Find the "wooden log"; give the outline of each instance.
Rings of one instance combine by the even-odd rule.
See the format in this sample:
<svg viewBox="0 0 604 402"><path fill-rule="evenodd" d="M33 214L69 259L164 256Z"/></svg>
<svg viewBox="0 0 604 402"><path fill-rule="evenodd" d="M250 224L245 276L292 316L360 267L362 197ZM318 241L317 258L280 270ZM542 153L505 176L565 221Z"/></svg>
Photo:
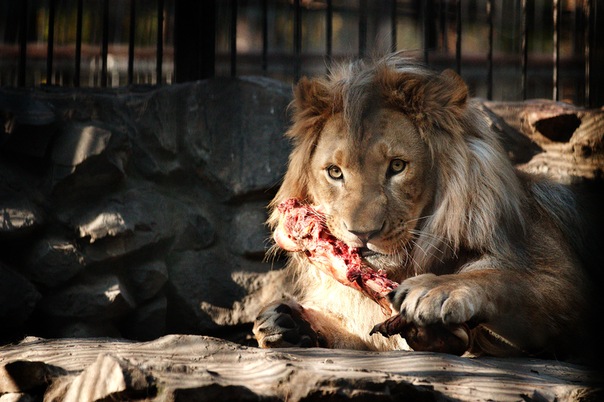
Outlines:
<svg viewBox="0 0 604 402"><path fill-rule="evenodd" d="M563 183L571 184L597 181L601 182L604 178L604 109L584 109L565 103L542 100L533 100L522 102L484 102L483 107L496 130L500 132L502 140L512 159L522 169L530 172L545 174Z"/></svg>
<svg viewBox="0 0 604 402"><path fill-rule="evenodd" d="M373 352L312 348L262 349L243 346L210 337L187 335L171 335L149 342L133 342L105 339L25 339L21 344L0 347L0 372L7 377L6 367L17 362L40 362L62 370L63 375L54 376L49 387L29 389L1 388L0 393L27 392L38 398L53 391L52 400L58 400L79 390L78 401L98 400L84 393L96 388L99 397L123 398L128 394L128 400L287 400L292 401L329 399L334 400L403 400L430 401L438 400L565 401L597 400L604 397L604 377L583 367L561 362L533 359L464 358L429 352ZM124 372L137 372L138 382L129 381ZM73 389L77 378L87 386ZM20 378L8 377L4 380L20 382ZM111 386L106 385L109 377L116 379Z"/></svg>

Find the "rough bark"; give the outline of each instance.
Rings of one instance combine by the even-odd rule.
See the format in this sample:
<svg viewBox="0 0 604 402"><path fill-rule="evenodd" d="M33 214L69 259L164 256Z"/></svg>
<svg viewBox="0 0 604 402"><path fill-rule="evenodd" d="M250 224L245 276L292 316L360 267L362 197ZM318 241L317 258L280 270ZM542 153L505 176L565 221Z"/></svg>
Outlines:
<svg viewBox="0 0 604 402"><path fill-rule="evenodd" d="M586 401L604 398L602 377L582 367L561 362L531 359L464 358L430 352L371 352L319 349L261 349L243 346L215 338L189 335L169 335L150 342L133 342L104 339L68 339L48 340L29 338L16 345L0 347L0 396L7 397L16 394L56 401L145 400L159 401L272 400L304 401L321 400L389 401L400 400L427 401L467 400L528 401Z"/></svg>

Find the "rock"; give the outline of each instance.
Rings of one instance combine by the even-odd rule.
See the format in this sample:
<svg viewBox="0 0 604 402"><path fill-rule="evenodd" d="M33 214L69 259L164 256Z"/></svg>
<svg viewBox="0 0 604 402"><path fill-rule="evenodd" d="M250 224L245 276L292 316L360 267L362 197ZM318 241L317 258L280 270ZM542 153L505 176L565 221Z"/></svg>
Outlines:
<svg viewBox="0 0 604 402"><path fill-rule="evenodd" d="M223 306L216 303L212 304L205 301L201 301L200 309L211 318L213 322L217 323L224 326L234 326L246 323L253 322L262 308L272 302L284 298L291 298L292 290L291 278L287 276L288 272L285 270L273 270L267 273L259 273L243 271L233 273L232 278L234 282L247 292L243 298L234 301L230 306Z"/></svg>
<svg viewBox="0 0 604 402"><path fill-rule="evenodd" d="M0 94L0 115L4 115L3 134L0 138L0 148L8 153L24 155L42 159L46 154L56 129L56 116L50 105L31 96L27 93L5 93Z"/></svg>
<svg viewBox="0 0 604 402"><path fill-rule="evenodd" d="M95 207L90 207L85 210L70 210L61 215L61 219L73 228L83 241L82 250L86 263L96 263L109 261L152 248L154 253L158 253L168 247L170 242L187 230L190 225L187 219L194 212L194 207L163 195L160 189L150 186L130 189L101 200ZM211 227L205 230L211 231Z"/></svg>
<svg viewBox="0 0 604 402"><path fill-rule="evenodd" d="M30 235L38 229L44 224L44 215L41 209L29 199L24 197L22 194L17 194L10 190L0 186L0 239L19 239Z"/></svg>
<svg viewBox="0 0 604 402"><path fill-rule="evenodd" d="M291 99L291 89L274 81L255 78L247 80L243 79L237 81L216 79L208 83L208 101L199 106L198 116L203 119L199 126L201 132L196 133L198 139L201 143L198 148L209 152L199 154L205 161L204 172L219 182L232 197L239 197L245 194L260 192L277 185L285 170L289 153L289 143L283 138L288 122L285 112ZM227 117L224 113L225 107L229 112Z"/></svg>
<svg viewBox="0 0 604 402"><path fill-rule="evenodd" d="M135 306L135 302L116 275L112 274L103 274L101 275L90 275L85 277L80 281L66 287L59 289L45 296L40 305L40 310L49 315L56 317L86 318L105 319L120 317L131 311Z"/></svg>
<svg viewBox="0 0 604 402"><path fill-rule="evenodd" d="M54 193L70 195L74 190L85 194L93 189L98 190L120 182L125 176L125 171L130 152L130 144L125 133L121 132L117 127L107 128L107 124L74 122L63 129L53 146L51 160L53 164L51 181Z"/></svg>
<svg viewBox="0 0 604 402"><path fill-rule="evenodd" d="M105 152L112 136L111 131L88 123L73 123L64 129L62 133L58 135L53 147L51 158L52 162L57 165L70 168L73 172L76 166L90 158Z"/></svg>
<svg viewBox="0 0 604 402"><path fill-rule="evenodd" d="M55 287L65 282L76 275L83 270L84 266L83 256L75 243L61 235L52 235L41 239L32 244L26 253L25 263L23 271L31 281L49 287Z"/></svg>
<svg viewBox="0 0 604 402"><path fill-rule="evenodd" d="M166 296L159 296L151 300L146 304L139 306L134 313L125 318L121 327L121 331L126 338L144 341L149 341L160 337L166 334L167 300Z"/></svg>
<svg viewBox="0 0 604 402"><path fill-rule="evenodd" d="M40 387L46 388L55 378L67 374L67 371L59 367L55 366L39 361L17 360L0 366L0 394L11 393L20 393L34 390Z"/></svg>
<svg viewBox="0 0 604 402"><path fill-rule="evenodd" d="M289 147L288 143L283 137L288 121L285 111L291 99L291 89L286 84L273 80L256 77L252 79L217 79L163 87L145 97L132 96L127 103L138 129L133 140L135 157L133 159L137 169L148 177L166 176L173 177L184 171L196 171L203 180L218 183L229 198L266 190L278 182L285 169Z"/></svg>
<svg viewBox="0 0 604 402"><path fill-rule="evenodd" d="M41 296L34 286L20 274L0 262L0 321L2 324L2 332L0 332L0 340L11 333L13 331L17 331L25 321L29 318Z"/></svg>
<svg viewBox="0 0 604 402"><path fill-rule="evenodd" d="M87 338L96 337L121 338L122 336L120 332L110 318L101 318L93 317L86 319L79 319L67 318L59 319L55 316L46 318L45 322L40 322L43 326L43 334L45 337L60 338Z"/></svg>
<svg viewBox="0 0 604 402"><path fill-rule="evenodd" d="M237 269L232 262L226 259L224 255L213 251L187 251L172 254L168 260L168 269L170 280L167 285L168 305L168 331L173 332L198 333L207 333L218 328L218 323L214 322L200 307L202 302L210 304L214 306L227 308L231 307L236 300L242 300L246 290L232 280L231 273Z"/></svg>
<svg viewBox="0 0 604 402"><path fill-rule="evenodd" d="M235 253L244 256L262 259L271 243L270 238L270 233L265 224L267 218L265 202L258 204L249 204L241 208L236 212L229 230L232 237L230 244L231 250Z"/></svg>
<svg viewBox="0 0 604 402"><path fill-rule="evenodd" d="M158 293L164 285L168 279L168 271L164 261L153 261L129 267L124 274L130 290L135 299L140 302L150 299Z"/></svg>
<svg viewBox="0 0 604 402"><path fill-rule="evenodd" d="M154 388L151 378L137 367L123 360L107 354L100 354L95 362L84 370L81 374L76 377L68 388L63 398L63 402L90 402L103 400L130 399L139 396L146 396L156 392L151 390Z"/></svg>
<svg viewBox="0 0 604 402"><path fill-rule="evenodd" d="M173 249L178 251L187 250L201 250L209 247L214 243L216 236L216 232L214 227L203 215L196 213L191 213L185 220L183 229L174 242Z"/></svg>

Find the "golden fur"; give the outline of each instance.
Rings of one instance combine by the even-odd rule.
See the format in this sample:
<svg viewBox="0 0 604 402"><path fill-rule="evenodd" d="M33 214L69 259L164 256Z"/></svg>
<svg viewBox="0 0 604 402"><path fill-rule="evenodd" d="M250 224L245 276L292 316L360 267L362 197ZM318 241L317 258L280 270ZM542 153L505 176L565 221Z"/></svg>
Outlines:
<svg viewBox="0 0 604 402"><path fill-rule="evenodd" d="M396 54L371 63L362 61L337 67L326 78L302 79L295 88L292 125L287 134L294 144L284 182L271 204L269 223L274 230L280 218L275 206L292 196L320 206L327 213L329 230L351 246L364 247L368 263L388 272L389 277L402 283L391 300L395 308L418 325L469 323L475 336L472 352L498 355L541 354L565 358L580 354L587 345L590 288L580 260L581 237L573 194L564 187L517 171L510 163L497 138L478 108L470 102L466 85L454 72L435 73ZM313 268L303 256L293 254L289 263L298 283L295 304L326 347L384 350L407 348L402 337L369 336L371 327L387 318L377 304Z"/></svg>

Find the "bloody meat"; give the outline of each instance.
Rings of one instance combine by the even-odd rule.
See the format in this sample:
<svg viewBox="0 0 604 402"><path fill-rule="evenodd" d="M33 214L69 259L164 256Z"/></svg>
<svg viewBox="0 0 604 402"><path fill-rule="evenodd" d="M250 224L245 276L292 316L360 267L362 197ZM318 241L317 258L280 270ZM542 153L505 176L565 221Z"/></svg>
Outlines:
<svg viewBox="0 0 604 402"><path fill-rule="evenodd" d="M275 232L275 240L279 246L289 251L303 251L314 265L343 284L361 292L379 304L387 315L391 315L391 307L386 297L388 293L396 288L399 284L387 278L383 271L373 269L364 263L357 248L351 247L331 234L325 223L324 215L308 205L302 203L296 199L288 199L279 205L278 209L281 214L280 226Z"/></svg>
<svg viewBox="0 0 604 402"><path fill-rule="evenodd" d="M278 208L281 215L279 224L274 233L274 239L281 248L294 252L303 252L315 266L341 283L361 292L379 304L388 316L393 313L386 295L398 286L397 282L390 280L383 271L373 269L364 263L357 248L350 247L330 233L325 222L325 216L314 208L293 197L281 203ZM466 324L446 326L437 324L422 327L408 322L400 315L394 315L385 321L374 326L370 334L379 333L386 337L396 334L403 336L414 350L434 351L462 355L471 344L470 331Z"/></svg>

